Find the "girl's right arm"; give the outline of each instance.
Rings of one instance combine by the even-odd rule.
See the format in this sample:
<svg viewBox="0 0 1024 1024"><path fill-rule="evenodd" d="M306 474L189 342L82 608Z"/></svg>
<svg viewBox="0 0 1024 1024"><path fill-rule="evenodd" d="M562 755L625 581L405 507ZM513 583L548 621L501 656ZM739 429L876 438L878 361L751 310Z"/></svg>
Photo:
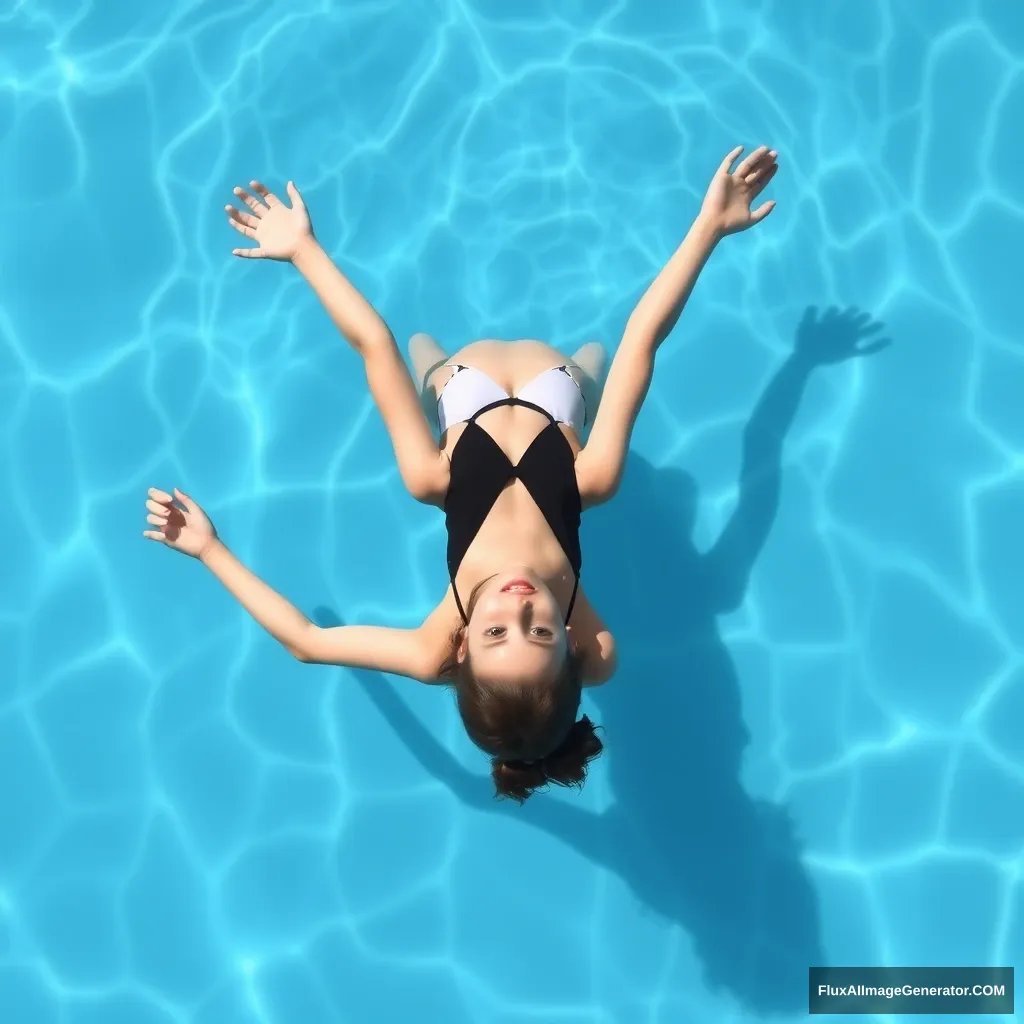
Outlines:
<svg viewBox="0 0 1024 1024"><path fill-rule="evenodd" d="M346 625L324 628L313 622L248 568L220 540L215 540L203 554L201 560L258 623L301 662L370 669L428 682L435 681L439 661L422 628L407 629L373 626Z"/></svg>
<svg viewBox="0 0 1024 1024"><path fill-rule="evenodd" d="M155 528L145 531L145 537L200 560L261 626L295 657L306 662L376 670L434 683L443 658L444 633L437 628L442 616L436 611L420 628L402 629L371 626L344 626L321 628L251 571L220 541L209 518L193 500L177 489L173 495L151 488L147 499L148 521Z"/></svg>
<svg viewBox="0 0 1024 1024"><path fill-rule="evenodd" d="M618 662L615 638L591 604L584 590L581 586L577 592L569 634L583 656L583 686L599 686L608 681L616 671Z"/></svg>

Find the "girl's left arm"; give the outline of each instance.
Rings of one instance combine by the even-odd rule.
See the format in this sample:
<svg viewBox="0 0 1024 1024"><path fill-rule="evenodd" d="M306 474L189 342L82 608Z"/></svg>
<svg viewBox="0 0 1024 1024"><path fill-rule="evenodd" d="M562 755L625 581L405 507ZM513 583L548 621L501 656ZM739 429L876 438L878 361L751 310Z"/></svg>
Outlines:
<svg viewBox="0 0 1024 1024"><path fill-rule="evenodd" d="M234 192L250 210L250 214L228 206L229 221L240 233L258 242L256 247L234 249L236 255L246 258L265 258L291 262L311 287L342 336L362 357L369 387L390 437L401 477L410 495L425 503L442 505L448 483L448 461L438 447L420 401L420 396L386 322L341 271L315 238L303 198L292 182L287 184L290 208L261 183L255 181L250 184L256 196L239 187Z"/></svg>
<svg viewBox="0 0 1024 1024"><path fill-rule="evenodd" d="M646 292L631 315L610 366L595 420L586 445L576 459L577 482L585 507L591 507L608 501L618 489L633 428L652 381L656 352L674 326L699 274L721 237L714 223L701 215L694 223L683 242Z"/></svg>
<svg viewBox="0 0 1024 1024"><path fill-rule="evenodd" d="M441 506L447 491L449 463L446 455L440 451L424 412L420 396L392 334L384 322L314 239L310 239L293 257L292 263L309 284L340 331L362 357L369 388L389 434L402 480L410 494L419 501Z"/></svg>
<svg viewBox="0 0 1024 1024"><path fill-rule="evenodd" d="M649 287L630 316L610 367L590 437L575 463L581 497L589 507L609 500L619 487L632 430L652 380L655 356L660 346L674 328L702 270L719 241L725 236L748 228L764 219L775 206L772 200L753 210L751 204L777 172L776 152L765 146L756 150L733 169L742 149L738 147L728 154L713 177L699 213L685 239Z"/></svg>

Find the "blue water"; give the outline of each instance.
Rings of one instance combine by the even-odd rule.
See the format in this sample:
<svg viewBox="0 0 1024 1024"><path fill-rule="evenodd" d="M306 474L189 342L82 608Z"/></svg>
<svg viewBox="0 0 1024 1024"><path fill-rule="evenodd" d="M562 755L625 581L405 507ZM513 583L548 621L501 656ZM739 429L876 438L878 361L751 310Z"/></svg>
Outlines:
<svg viewBox="0 0 1024 1024"><path fill-rule="evenodd" d="M808 964L1014 964L1024 951L1024 539L1024 353L1019 325L1024 198L1024 8L1015 0L794 0L439 2L0 0L0 471L0 1020L5 1024L405 1024L663 1024L803 1018ZM233 260L222 205L250 177L303 188L319 236L402 339L426 329L453 350L476 337L546 338L567 351L595 338L613 348L634 301L683 236L722 154L766 141L780 150L776 211L761 228L722 244L661 356L620 498L587 518L585 584L620 639L621 672L585 702L608 744L584 792L538 796L522 809L497 804L447 695L409 682L293 663L194 562L143 541L145 488L181 486L203 504L239 557L318 620L416 624L445 586L441 517L406 498L357 362L290 267ZM848 360L857 322L823 316L832 305L884 323L885 349Z"/></svg>

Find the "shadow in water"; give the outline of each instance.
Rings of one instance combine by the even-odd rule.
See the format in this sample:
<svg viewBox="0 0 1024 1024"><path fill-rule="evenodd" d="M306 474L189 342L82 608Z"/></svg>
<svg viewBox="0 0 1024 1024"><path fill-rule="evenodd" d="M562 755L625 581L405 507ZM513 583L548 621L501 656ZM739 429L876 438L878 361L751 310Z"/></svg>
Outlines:
<svg viewBox="0 0 1024 1024"><path fill-rule="evenodd" d="M620 493L609 505L589 512L584 523L585 583L594 606L605 610L620 644L620 670L609 684L589 691L605 731L612 804L599 814L538 794L521 808L493 800L488 777L466 771L413 715L388 681L377 673L357 672L374 704L426 769L472 807L508 815L559 838L595 864L617 873L648 908L683 927L691 936L710 988L725 990L761 1016L805 1010L808 966L823 964L816 895L802 863L800 845L787 807L749 797L740 783L741 757L749 739L743 720L736 671L717 629L717 617L741 605L753 565L770 531L779 503L782 445L814 368L879 351L887 341L867 341L881 328L863 313L808 310L799 327L794 351L771 380L744 431L739 503L713 548L699 553L691 539L698 497L693 479L677 468L659 469L633 454ZM329 610L315 613L323 625L339 621Z"/></svg>

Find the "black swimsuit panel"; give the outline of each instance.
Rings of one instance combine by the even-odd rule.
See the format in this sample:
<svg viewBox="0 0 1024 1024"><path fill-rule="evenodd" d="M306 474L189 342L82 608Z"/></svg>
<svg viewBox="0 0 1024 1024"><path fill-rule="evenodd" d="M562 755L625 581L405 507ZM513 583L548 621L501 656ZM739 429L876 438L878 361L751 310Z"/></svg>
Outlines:
<svg viewBox="0 0 1024 1024"><path fill-rule="evenodd" d="M514 479L520 480L538 507L567 558L576 578L566 617L567 624L575 602L582 562L579 534L582 506L575 471L575 459L572 447L554 419L542 408L519 398L506 398L484 406L469 419L451 454L450 477L445 503L448 571L456 603L464 623L469 622L455 585L456 575L465 555L504 488ZM501 406L522 406L546 415L549 421L531 443L517 464L513 464L492 436L475 421L484 413Z"/></svg>

